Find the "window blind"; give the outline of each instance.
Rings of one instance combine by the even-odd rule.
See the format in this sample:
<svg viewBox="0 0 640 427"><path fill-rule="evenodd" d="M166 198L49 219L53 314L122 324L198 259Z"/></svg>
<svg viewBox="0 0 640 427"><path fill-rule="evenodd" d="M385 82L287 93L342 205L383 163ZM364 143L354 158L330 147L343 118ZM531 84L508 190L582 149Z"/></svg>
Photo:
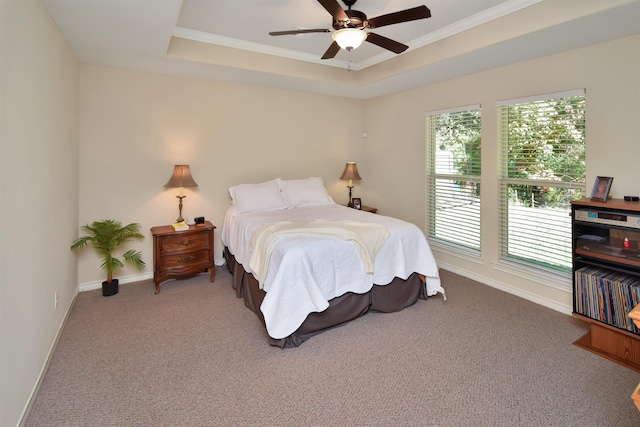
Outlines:
<svg viewBox="0 0 640 427"><path fill-rule="evenodd" d="M537 97L511 104L499 104L498 111L501 154L500 193L500 245L502 258L548 270L569 274L571 267L571 238L570 201L583 197L585 190L585 104L586 100L584 92L573 91L561 97Z"/></svg>
<svg viewBox="0 0 640 427"><path fill-rule="evenodd" d="M476 250L480 250L480 228L481 140L481 117L479 104L460 108L429 113L426 116L427 174L427 210L427 234L430 238L442 241L452 245Z"/></svg>

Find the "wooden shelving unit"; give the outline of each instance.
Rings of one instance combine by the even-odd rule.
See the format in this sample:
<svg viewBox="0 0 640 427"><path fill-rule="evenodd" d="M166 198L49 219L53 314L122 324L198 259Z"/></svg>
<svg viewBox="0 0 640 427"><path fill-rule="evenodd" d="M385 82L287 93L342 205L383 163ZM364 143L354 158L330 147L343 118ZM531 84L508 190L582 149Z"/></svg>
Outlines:
<svg viewBox="0 0 640 427"><path fill-rule="evenodd" d="M595 202L587 199L572 202L573 262L573 287L574 301L573 316L589 323L590 330L573 344L640 373L640 335L627 316L634 307L627 295L638 292L635 287L640 288L640 282L636 283L636 279L640 279L640 203L614 199L604 202ZM625 297L621 298L619 289L625 289ZM612 275L616 276L609 281L609 286L603 284ZM640 309L638 309L638 322L640 322ZM588 273L584 269L592 269ZM607 288L611 294L607 295ZM623 318L621 311L625 311Z"/></svg>
<svg viewBox="0 0 640 427"><path fill-rule="evenodd" d="M590 330L573 344L607 359L627 367L635 371L640 373L640 337L634 334L584 316L574 313L573 316L590 323Z"/></svg>

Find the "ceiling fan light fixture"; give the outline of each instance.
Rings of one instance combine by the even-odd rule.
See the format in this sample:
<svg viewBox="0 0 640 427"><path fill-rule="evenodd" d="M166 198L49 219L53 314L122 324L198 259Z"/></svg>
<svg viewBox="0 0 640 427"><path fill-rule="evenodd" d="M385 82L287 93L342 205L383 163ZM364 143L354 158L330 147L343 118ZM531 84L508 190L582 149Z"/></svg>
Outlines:
<svg viewBox="0 0 640 427"><path fill-rule="evenodd" d="M332 35L333 40L342 48L349 51L350 50L358 48L367 37L367 33L362 30L354 28L344 28L334 32Z"/></svg>

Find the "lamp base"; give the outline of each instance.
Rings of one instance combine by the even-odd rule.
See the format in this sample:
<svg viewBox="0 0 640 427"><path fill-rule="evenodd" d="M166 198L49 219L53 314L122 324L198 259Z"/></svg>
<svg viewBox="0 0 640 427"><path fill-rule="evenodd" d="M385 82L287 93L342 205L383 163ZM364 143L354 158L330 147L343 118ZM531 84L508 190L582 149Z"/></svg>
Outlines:
<svg viewBox="0 0 640 427"><path fill-rule="evenodd" d="M347 186L349 190L349 200L347 206L352 208L353 207L352 194L352 189L355 187L351 186Z"/></svg>
<svg viewBox="0 0 640 427"><path fill-rule="evenodd" d="M181 214L183 205L182 199L186 197L185 195L180 196L179 194L178 196L176 196L179 200L179 216L176 221L177 222L183 222L184 220Z"/></svg>

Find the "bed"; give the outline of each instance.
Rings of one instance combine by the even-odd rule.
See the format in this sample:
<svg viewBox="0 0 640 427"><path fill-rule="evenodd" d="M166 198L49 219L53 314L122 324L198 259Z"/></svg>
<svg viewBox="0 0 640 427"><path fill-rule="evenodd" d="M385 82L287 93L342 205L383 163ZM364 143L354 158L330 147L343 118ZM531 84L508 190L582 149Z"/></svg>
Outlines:
<svg viewBox="0 0 640 427"><path fill-rule="evenodd" d="M232 201L225 215L221 236L227 266L233 277L232 284L237 296L258 316L265 328L271 344L282 348L298 346L314 335L354 319L370 311L395 312L414 304L417 300L444 293L435 261L423 232L413 224L394 218L361 211L337 204L329 196L320 177L296 180L273 180L257 184L240 184L229 189Z"/></svg>

